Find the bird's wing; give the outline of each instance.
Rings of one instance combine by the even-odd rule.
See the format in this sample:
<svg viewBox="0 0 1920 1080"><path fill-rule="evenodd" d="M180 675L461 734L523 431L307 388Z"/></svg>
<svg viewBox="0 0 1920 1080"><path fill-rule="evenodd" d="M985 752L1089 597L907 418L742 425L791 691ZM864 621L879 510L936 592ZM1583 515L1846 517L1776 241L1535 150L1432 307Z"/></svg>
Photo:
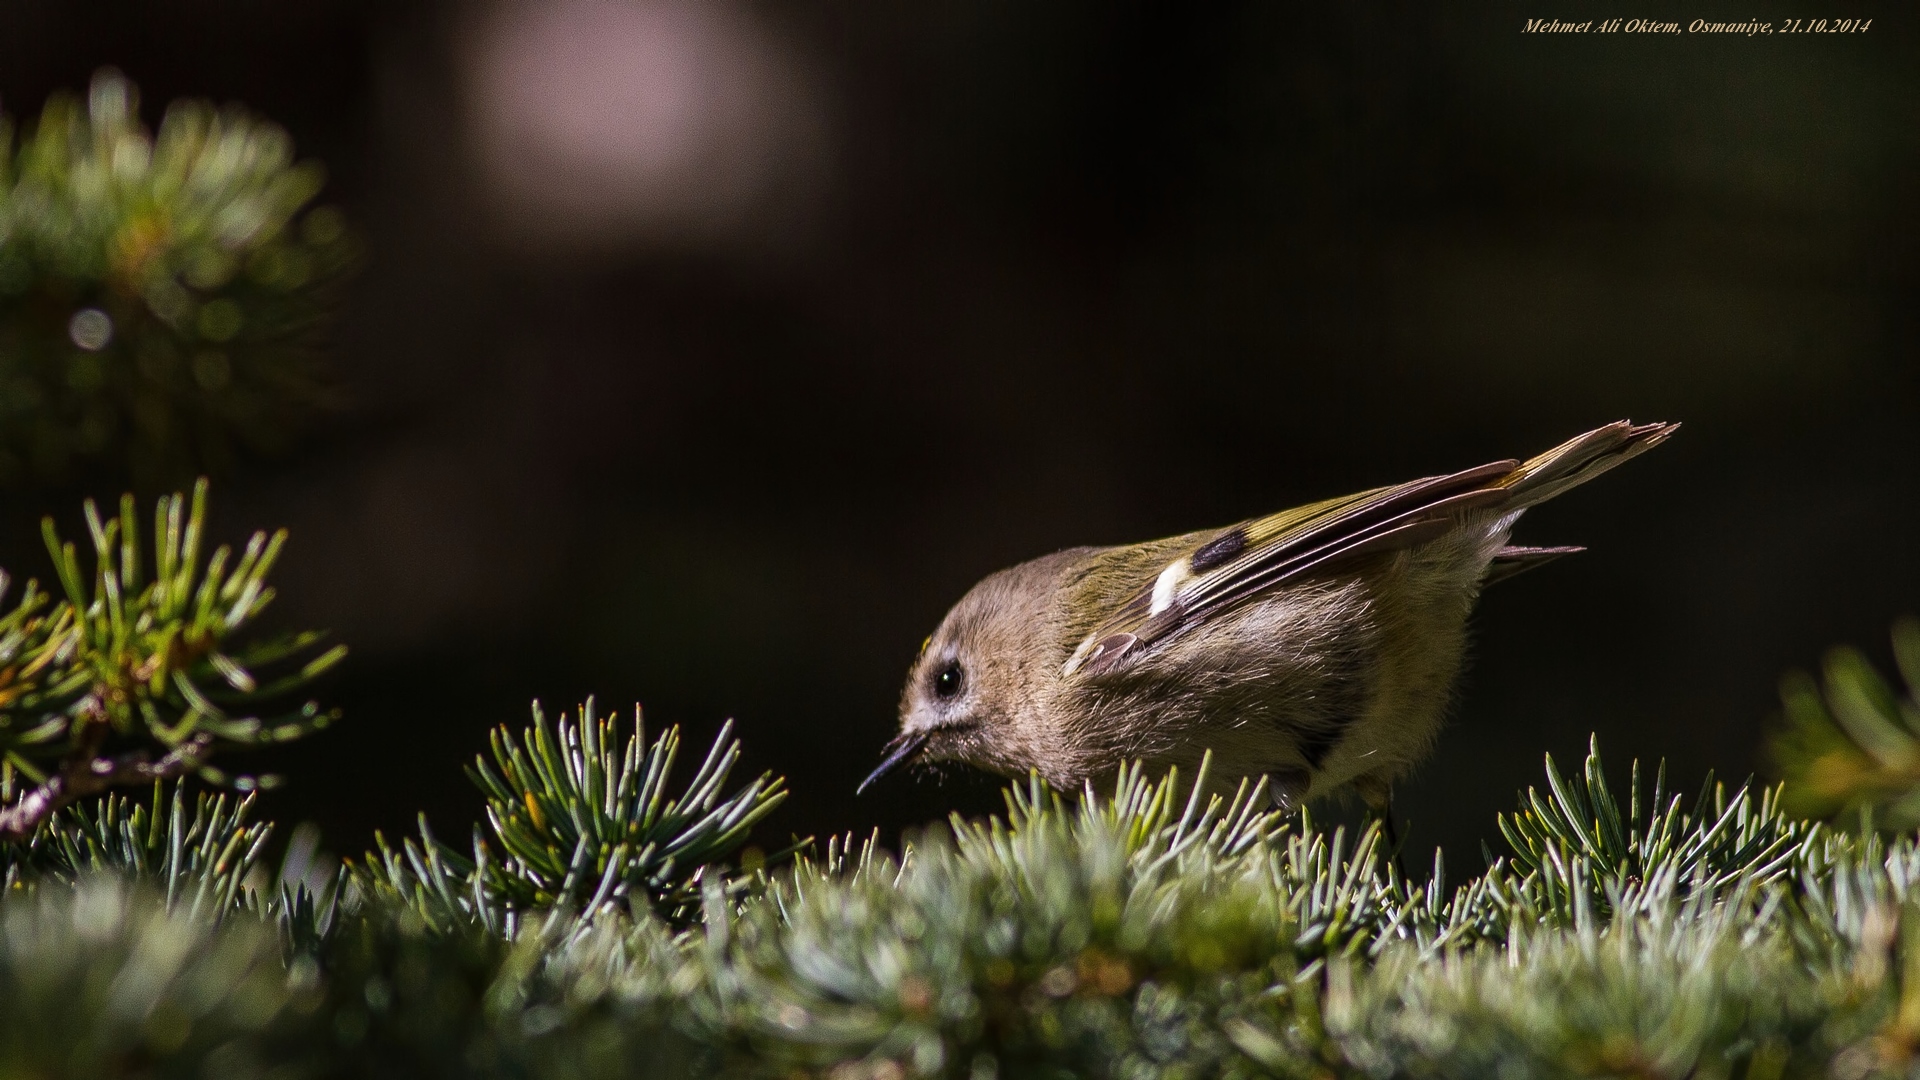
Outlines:
<svg viewBox="0 0 1920 1080"><path fill-rule="evenodd" d="M1286 583L1354 557L1418 545L1448 532L1468 511L1516 511L1554 496L1663 441L1677 425L1657 424L1636 425L1623 421L1584 434L1524 463L1508 460L1308 505L1242 523L1214 534L1179 554L1086 637L1066 664L1062 674L1098 675L1117 669L1158 641Z"/></svg>

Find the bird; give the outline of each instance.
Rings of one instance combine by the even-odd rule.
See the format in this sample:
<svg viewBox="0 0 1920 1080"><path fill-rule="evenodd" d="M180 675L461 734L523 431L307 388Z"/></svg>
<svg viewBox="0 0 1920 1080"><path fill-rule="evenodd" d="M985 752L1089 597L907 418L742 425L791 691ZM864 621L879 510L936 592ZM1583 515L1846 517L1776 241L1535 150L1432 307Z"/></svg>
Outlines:
<svg viewBox="0 0 1920 1080"><path fill-rule="evenodd" d="M910 669L899 707L899 730L858 792L904 766L955 762L1014 777L1036 775L1057 790L1073 792L1132 763L1193 777L1206 761L1207 783L1223 794L1242 779L1265 776L1271 801L1283 810L1347 789L1389 818L1393 786L1432 751L1463 662L1469 615L1483 587L1583 548L1516 546L1507 541L1520 514L1668 440L1679 424L1620 421L1587 432L1526 461L1506 460L1305 505L1229 526L1130 545L1065 549L988 575L963 596L926 640Z"/></svg>

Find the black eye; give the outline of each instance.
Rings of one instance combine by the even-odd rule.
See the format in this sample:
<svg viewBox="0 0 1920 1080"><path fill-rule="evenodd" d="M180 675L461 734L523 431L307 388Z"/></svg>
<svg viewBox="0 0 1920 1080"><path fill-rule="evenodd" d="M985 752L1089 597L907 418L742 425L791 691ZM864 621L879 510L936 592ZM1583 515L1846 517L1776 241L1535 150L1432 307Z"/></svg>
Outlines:
<svg viewBox="0 0 1920 1080"><path fill-rule="evenodd" d="M937 674L933 681L933 692L940 698L951 698L958 694L963 684L963 671L958 661L950 663Z"/></svg>

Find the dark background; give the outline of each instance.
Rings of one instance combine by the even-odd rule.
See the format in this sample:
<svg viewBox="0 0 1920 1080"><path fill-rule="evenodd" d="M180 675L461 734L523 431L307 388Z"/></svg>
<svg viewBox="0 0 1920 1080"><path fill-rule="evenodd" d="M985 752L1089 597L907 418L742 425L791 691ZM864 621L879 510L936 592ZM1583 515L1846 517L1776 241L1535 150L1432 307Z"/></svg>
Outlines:
<svg viewBox="0 0 1920 1080"><path fill-rule="evenodd" d="M334 628L355 654L324 694L347 713L336 730L250 764L286 774L268 814L320 822L331 848L351 853L427 811L441 835L462 836L480 804L460 772L495 723L520 723L532 698L560 710L587 696L707 735L735 717L753 768L783 772L796 793L769 833L863 831L996 807L996 781L959 774L894 781L856 802L852 791L888 736L904 667L947 606L984 572L1069 544L1129 541L1233 521L1301 502L1537 450L1617 417L1686 423L1668 447L1527 517L1522 542L1588 544L1590 553L1497 589L1480 606L1474 661L1440 751L1400 792L1416 846L1444 840L1464 866L1546 752L1572 758L1596 731L1612 759L1667 757L1677 779L1764 769L1763 736L1779 674L1849 640L1883 658L1891 618L1920 607L1920 364L1916 363L1920 52L1902 12L1793 5L1574 11L1507 4L810 3L721 11L721 86L749 85L733 117L747 151L709 154L647 195L583 211L564 193L591 170L491 126L475 58L531 41L462 7L412 0L313 2L3 0L0 105L18 117L112 63L140 83L150 119L177 95L241 101L286 125L362 230L370 256L340 330L337 365L352 403L292 459L254 463L215 488L223 531L291 525L281 617ZM1874 16L1865 36L1522 35L1524 18ZM75 519L70 492L7 495L4 565L45 574L31 522L49 508ZM584 140L622 130L647 147L646 83L632 97L588 100ZM691 9L553 4L551 22ZM648 42L629 67L674 71L673 40ZM620 41L590 28L580 38L604 60ZM535 59L533 70L570 77L592 65Z"/></svg>

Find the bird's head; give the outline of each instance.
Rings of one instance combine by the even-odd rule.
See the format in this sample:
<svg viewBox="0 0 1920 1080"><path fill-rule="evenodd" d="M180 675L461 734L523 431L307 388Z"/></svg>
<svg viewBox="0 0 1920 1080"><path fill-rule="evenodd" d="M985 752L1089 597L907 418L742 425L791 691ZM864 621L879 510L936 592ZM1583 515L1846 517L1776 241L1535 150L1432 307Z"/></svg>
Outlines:
<svg viewBox="0 0 1920 1080"><path fill-rule="evenodd" d="M1060 739L1047 707L1060 676L1058 596L1062 580L1084 556L1086 549L1074 549L1039 559L990 575L967 593L949 612L925 643L909 674L900 703L900 731L887 746L884 760L861 785L861 790L903 765L954 761L1017 777L1035 769L1050 779L1058 762Z"/></svg>

